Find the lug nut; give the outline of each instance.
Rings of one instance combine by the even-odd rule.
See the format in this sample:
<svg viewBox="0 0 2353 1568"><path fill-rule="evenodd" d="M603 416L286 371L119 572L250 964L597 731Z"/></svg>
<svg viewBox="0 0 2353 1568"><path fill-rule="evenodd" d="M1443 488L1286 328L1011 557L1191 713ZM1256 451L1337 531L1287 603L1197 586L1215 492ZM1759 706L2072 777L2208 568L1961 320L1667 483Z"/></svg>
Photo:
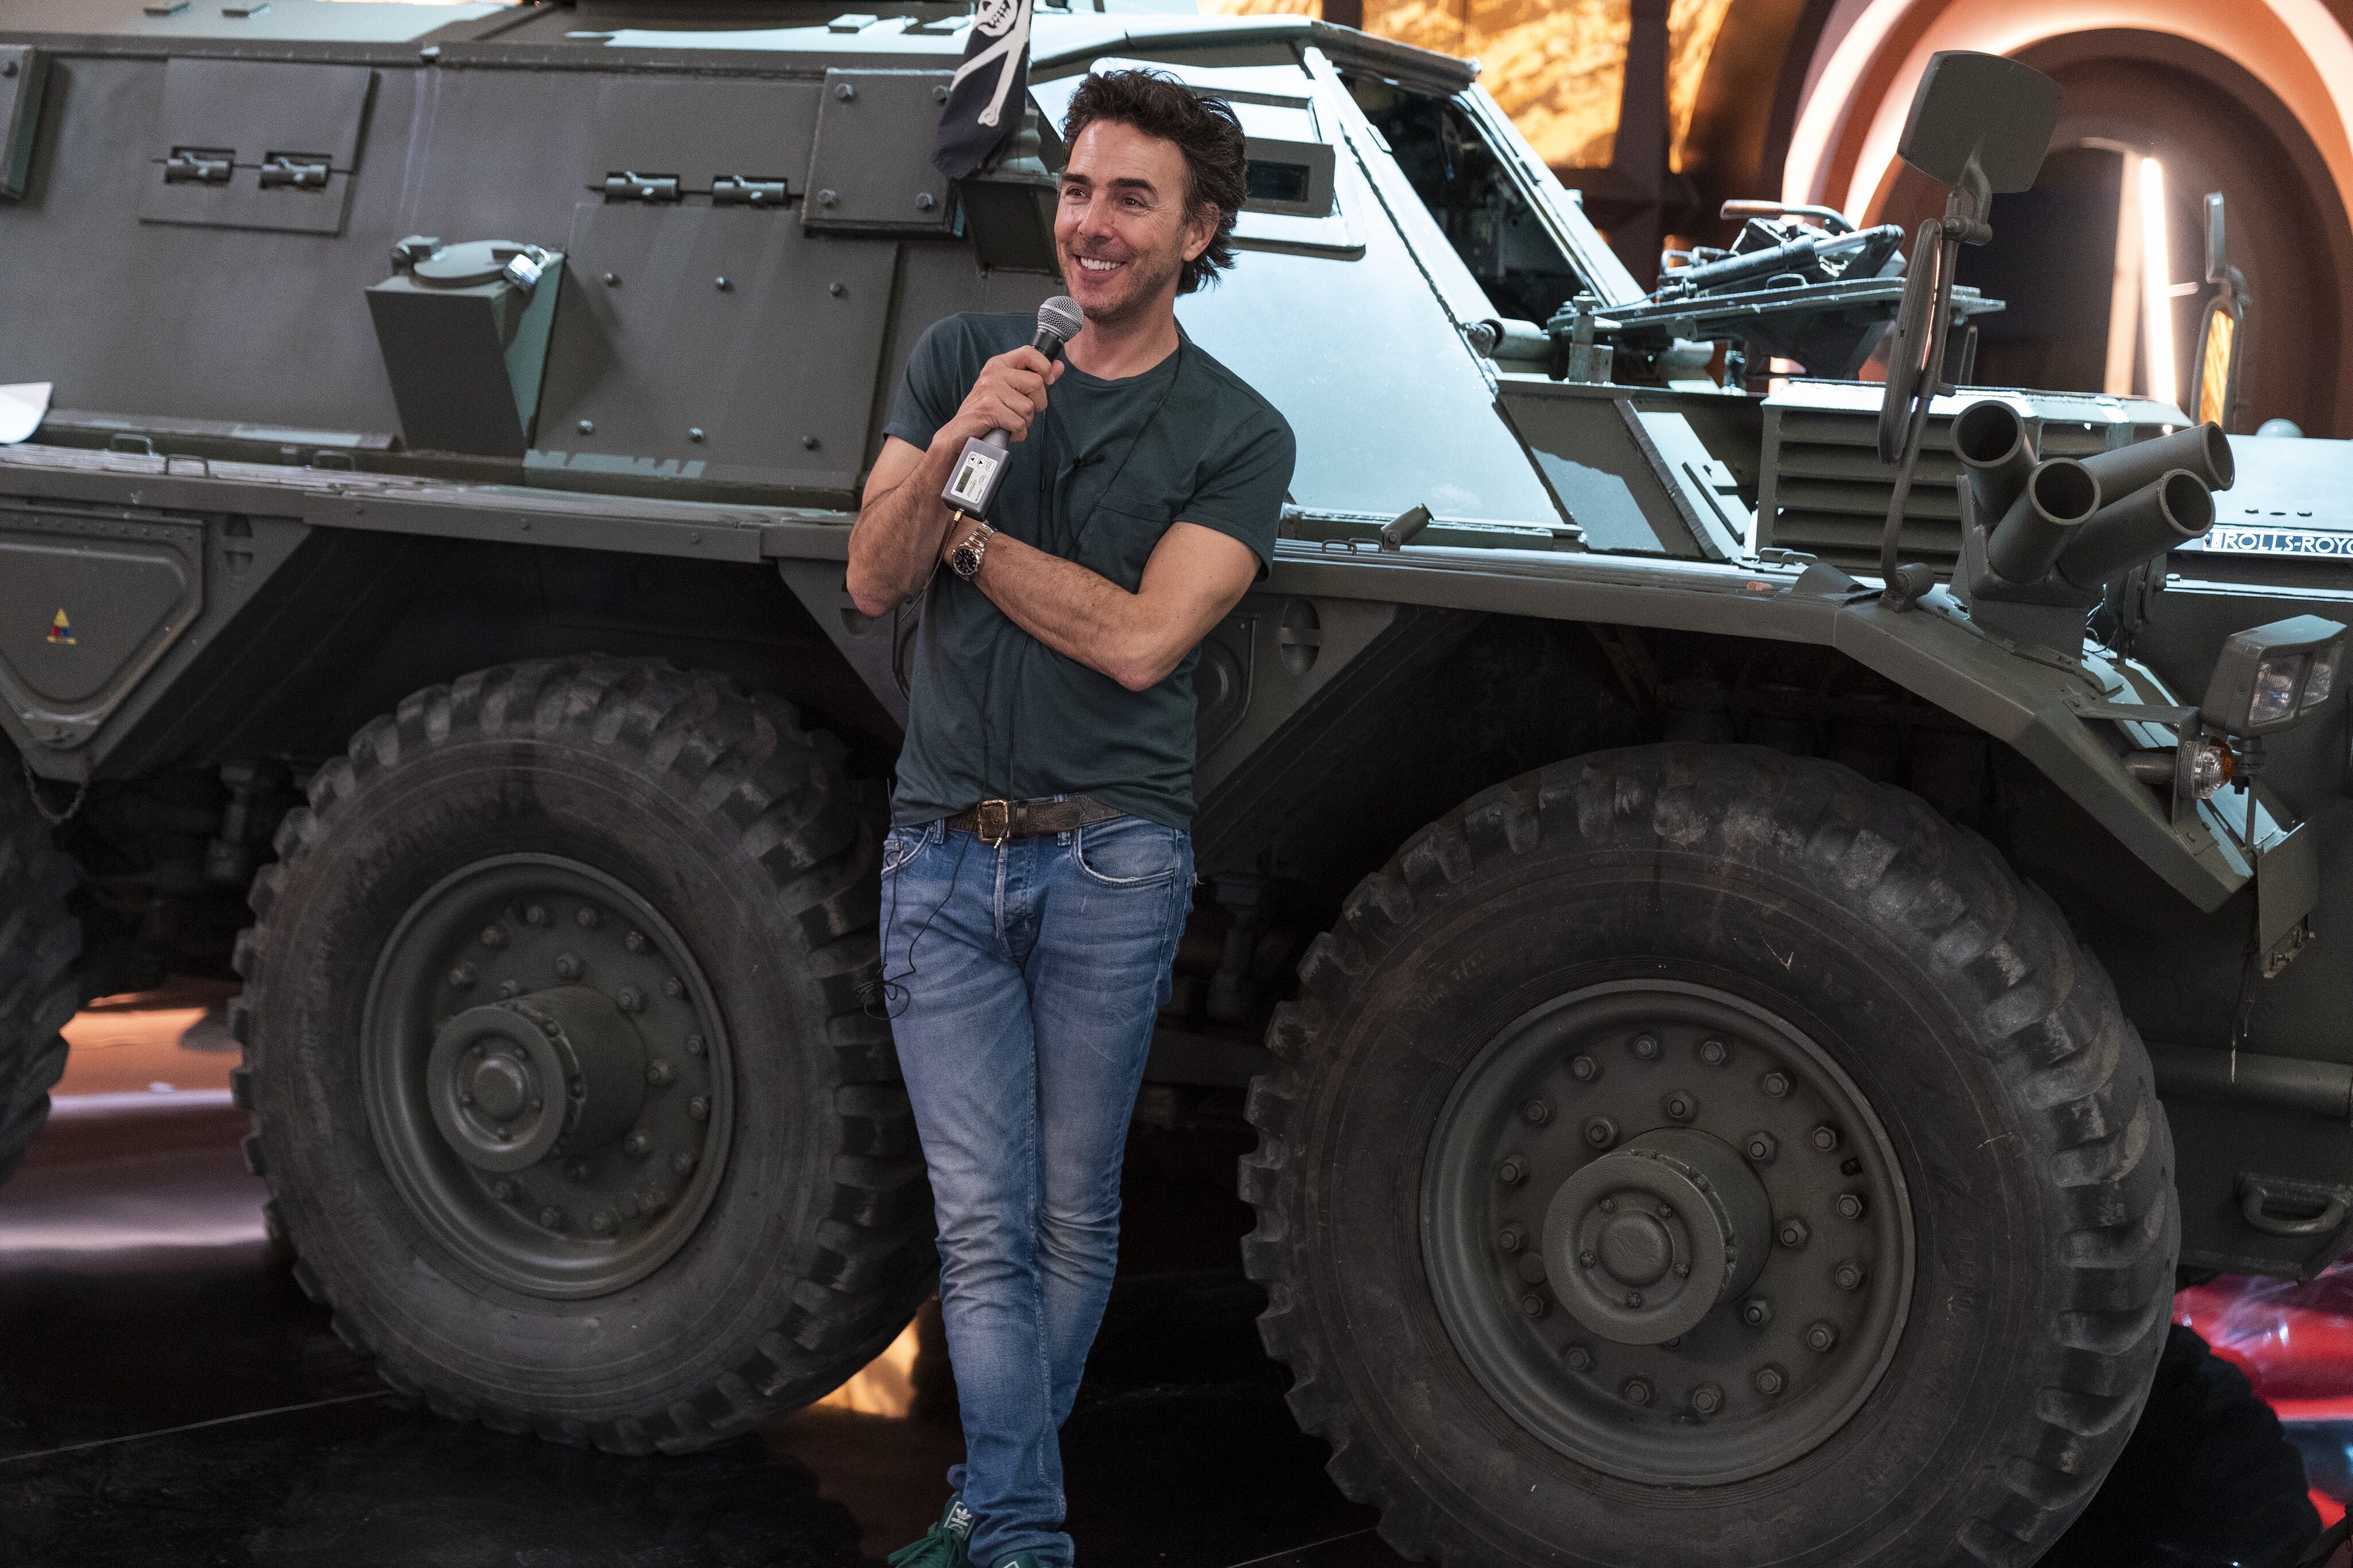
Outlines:
<svg viewBox="0 0 2353 1568"><path fill-rule="evenodd" d="M649 1062L646 1071L646 1079L650 1085L662 1086L670 1083L676 1078L675 1069L667 1059L658 1058Z"/></svg>
<svg viewBox="0 0 2353 1568"><path fill-rule="evenodd" d="M682 1175L690 1173L696 1164L696 1155L691 1152L681 1152L672 1155L670 1163L674 1173Z"/></svg>
<svg viewBox="0 0 2353 1568"><path fill-rule="evenodd" d="M704 1054L706 1047L703 1037L699 1035L690 1035L685 1043L685 1048L690 1056L699 1057Z"/></svg>
<svg viewBox="0 0 2353 1568"><path fill-rule="evenodd" d="M710 1102L706 1097L695 1096L689 1100L687 1109L691 1118L700 1121L707 1118L710 1110Z"/></svg>
<svg viewBox="0 0 2353 1568"><path fill-rule="evenodd" d="M1662 1202L1656 1205L1656 1214L1660 1218L1672 1221L1675 1216L1675 1212L1672 1205Z"/></svg>
<svg viewBox="0 0 2353 1568"><path fill-rule="evenodd" d="M1778 1157L1778 1140L1769 1132L1760 1131L1749 1134L1743 1142L1744 1152L1749 1160L1759 1164L1770 1163Z"/></svg>
<svg viewBox="0 0 2353 1568"><path fill-rule="evenodd" d="M1693 1390L1690 1398L1691 1406L1694 1413L1704 1416L1711 1416L1722 1410L1724 1399L1722 1390L1715 1384L1704 1384Z"/></svg>
<svg viewBox="0 0 2353 1568"><path fill-rule="evenodd" d="M1581 1343L1572 1343L1564 1350L1564 1361L1572 1371L1582 1373L1589 1370L1594 1361L1589 1348Z"/></svg>
<svg viewBox="0 0 2353 1568"><path fill-rule="evenodd" d="M1584 1140L1593 1148L1605 1150L1612 1146L1618 1138L1618 1130L1614 1121L1607 1117L1594 1117L1587 1121L1584 1128Z"/></svg>
<svg viewBox="0 0 2353 1568"><path fill-rule="evenodd" d="M1762 1088L1768 1096L1778 1099L1786 1097L1790 1091L1790 1079L1779 1070L1767 1073L1762 1081Z"/></svg>
<svg viewBox="0 0 2353 1568"><path fill-rule="evenodd" d="M1570 1059L1568 1068L1572 1078L1580 1082L1591 1082L1599 1077L1600 1072L1599 1065L1591 1056L1580 1053Z"/></svg>
<svg viewBox="0 0 2353 1568"><path fill-rule="evenodd" d="M642 1156L651 1149L650 1136L641 1130L630 1133L624 1142L624 1149L630 1154Z"/></svg>
<svg viewBox="0 0 2353 1568"><path fill-rule="evenodd" d="M1617 1205L1615 1196L1604 1196L1598 1201L1597 1207L1599 1213L1606 1215L1614 1213Z"/></svg>
<svg viewBox="0 0 2353 1568"><path fill-rule="evenodd" d="M576 911L575 920L578 926L585 930L596 930L602 924L602 915L596 908L585 905Z"/></svg>
<svg viewBox="0 0 2353 1568"><path fill-rule="evenodd" d="M1651 1401L1654 1390L1647 1379L1637 1376L1628 1379L1621 1386L1621 1394L1627 1401L1639 1406L1647 1406Z"/></svg>
<svg viewBox="0 0 2353 1568"><path fill-rule="evenodd" d="M1508 1255L1519 1252L1525 1245L1525 1237L1522 1230L1517 1226L1506 1226L1499 1232L1497 1242L1500 1248Z"/></svg>
<svg viewBox="0 0 2353 1568"><path fill-rule="evenodd" d="M569 1163L565 1168L565 1173L569 1178L575 1182L586 1181L592 1173L592 1165L586 1159L577 1159Z"/></svg>
<svg viewBox="0 0 2353 1568"><path fill-rule="evenodd" d="M1819 1152L1828 1152L1835 1151L1841 1144L1841 1132L1834 1126L1825 1123L1813 1128L1810 1137L1812 1146Z"/></svg>
<svg viewBox="0 0 2353 1568"><path fill-rule="evenodd" d="M614 999L617 1006L624 1011L630 1012L641 1011L645 1005L645 996L634 987L623 986L616 992Z"/></svg>
<svg viewBox="0 0 2353 1568"><path fill-rule="evenodd" d="M673 999L682 996L684 987L681 981L675 975L665 978L662 984L662 990L665 995Z"/></svg>
<svg viewBox="0 0 2353 1568"><path fill-rule="evenodd" d="M483 930L480 939L483 945L495 949L502 948L508 944L509 933L503 925L495 923Z"/></svg>
<svg viewBox="0 0 2353 1568"><path fill-rule="evenodd" d="M1836 1202L1836 1207L1841 1215L1850 1220L1858 1220L1863 1217L1867 1207L1866 1201L1861 1194L1851 1192L1840 1194Z"/></svg>
<svg viewBox="0 0 2353 1568"><path fill-rule="evenodd" d="M526 923L534 927L543 927L549 922L549 913L543 906L534 904L528 907L523 913Z"/></svg>
<svg viewBox="0 0 2353 1568"><path fill-rule="evenodd" d="M558 978L568 981L577 979L582 972L582 965L577 957L569 953L559 954L554 963L554 971Z"/></svg>
<svg viewBox="0 0 2353 1568"><path fill-rule="evenodd" d="M1810 1349L1818 1352L1827 1352L1836 1346L1838 1335L1835 1326L1827 1321L1818 1321L1809 1326L1805 1333L1805 1342Z"/></svg>
<svg viewBox="0 0 2353 1568"><path fill-rule="evenodd" d="M1760 1328L1769 1324L1773 1317L1773 1308L1769 1300L1762 1297L1752 1298L1743 1304L1740 1314L1743 1321L1752 1328Z"/></svg>
<svg viewBox="0 0 2353 1568"><path fill-rule="evenodd" d="M1623 1299L1624 1304L1630 1310L1640 1309L1643 1304L1644 1299L1641 1293L1636 1290L1627 1291Z"/></svg>
<svg viewBox="0 0 2353 1568"><path fill-rule="evenodd" d="M590 1229L598 1236L609 1235L616 1227L617 1218L611 1210L600 1210L593 1215L590 1221Z"/></svg>
<svg viewBox="0 0 2353 1568"><path fill-rule="evenodd" d="M1522 1296L1521 1304L1524 1313L1530 1318L1542 1318L1546 1310L1546 1301L1540 1292L1532 1290Z"/></svg>
<svg viewBox="0 0 2353 1568"><path fill-rule="evenodd" d="M1578 1260L1581 1267L1588 1268L1598 1267L1598 1255L1590 1249L1580 1252Z"/></svg>
<svg viewBox="0 0 2353 1568"><path fill-rule="evenodd" d="M1632 1044L1633 1052L1639 1058L1648 1061L1656 1059L1660 1053L1660 1043L1655 1036L1646 1033L1637 1036Z"/></svg>
<svg viewBox="0 0 2353 1568"><path fill-rule="evenodd" d="M1676 1278L1687 1278L1691 1272L1691 1265L1688 1261L1679 1260L1672 1264L1672 1270Z"/></svg>
<svg viewBox="0 0 2353 1568"><path fill-rule="evenodd" d="M1839 1289L1852 1291L1861 1289L1867 1277L1866 1272L1859 1262L1848 1259L1836 1267L1832 1279Z"/></svg>
<svg viewBox="0 0 2353 1568"><path fill-rule="evenodd" d="M1709 1038L1701 1045L1699 1051L1700 1058L1704 1064L1713 1067L1719 1067L1725 1064L1728 1056L1727 1048L1720 1039Z"/></svg>
<svg viewBox="0 0 2353 1568"><path fill-rule="evenodd" d="M1776 1366L1768 1365L1759 1369L1754 1375L1754 1383L1758 1392L1768 1396L1776 1396L1782 1393L1787 1386L1785 1374Z"/></svg>
<svg viewBox="0 0 2353 1568"><path fill-rule="evenodd" d="M563 1229L566 1219L562 1209L552 1206L541 1208L537 1216L538 1223L543 1227L551 1229Z"/></svg>
<svg viewBox="0 0 2353 1568"><path fill-rule="evenodd" d="M625 949L632 953L642 952L647 945L647 940L641 931L632 929L626 935L624 941Z"/></svg>
<svg viewBox="0 0 2353 1568"><path fill-rule="evenodd" d="M1539 1126L1548 1123L1554 1114L1550 1106L1541 1099L1531 1099L1522 1106L1522 1115L1528 1123Z"/></svg>
<svg viewBox="0 0 2353 1568"><path fill-rule="evenodd" d="M1667 1097L1664 1102L1665 1113L1672 1119L1677 1121L1689 1121L1696 1112L1696 1103L1687 1093L1676 1092Z"/></svg>
<svg viewBox="0 0 2353 1568"><path fill-rule="evenodd" d="M511 1179L502 1177L492 1182L491 1190L494 1198L501 1202L511 1201L516 1194L516 1184Z"/></svg>
<svg viewBox="0 0 2353 1568"><path fill-rule="evenodd" d="M1799 1248L1805 1246L1810 1236L1810 1228L1801 1218L1791 1217L1782 1220L1777 1229L1777 1238L1782 1247L1792 1249Z"/></svg>
<svg viewBox="0 0 2353 1568"><path fill-rule="evenodd" d="M522 988L520 983L511 979L501 983L498 988L498 997L502 1000L511 1000L521 994Z"/></svg>
<svg viewBox="0 0 2353 1568"><path fill-rule="evenodd" d="M448 983L452 988L464 989L471 987L478 980L478 971L472 963L460 962L451 969L448 977Z"/></svg>

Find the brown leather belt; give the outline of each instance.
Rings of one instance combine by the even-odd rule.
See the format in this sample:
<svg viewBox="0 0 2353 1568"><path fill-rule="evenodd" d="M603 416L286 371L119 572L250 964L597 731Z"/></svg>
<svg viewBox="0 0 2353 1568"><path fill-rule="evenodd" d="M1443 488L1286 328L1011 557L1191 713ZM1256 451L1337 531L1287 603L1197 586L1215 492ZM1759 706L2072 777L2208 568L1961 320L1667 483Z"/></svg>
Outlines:
<svg viewBox="0 0 2353 1568"><path fill-rule="evenodd" d="M1100 803L1082 795L1058 800L987 800L946 818L945 826L949 830L971 832L993 848L1011 838L1063 833L1124 815L1121 809Z"/></svg>

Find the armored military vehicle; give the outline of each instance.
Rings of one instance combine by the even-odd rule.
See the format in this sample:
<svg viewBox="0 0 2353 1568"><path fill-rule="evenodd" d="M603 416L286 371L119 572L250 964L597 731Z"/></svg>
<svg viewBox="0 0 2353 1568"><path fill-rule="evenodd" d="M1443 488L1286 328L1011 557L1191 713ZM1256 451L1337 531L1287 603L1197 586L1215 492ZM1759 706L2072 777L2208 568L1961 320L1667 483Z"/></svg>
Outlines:
<svg viewBox="0 0 2353 1568"><path fill-rule="evenodd" d="M1299 17L1039 8L1022 124L978 174L951 184L928 153L968 16L929 2L847 15L787 0L431 5L310 0L0 1L0 1162L35 1132L76 1002L174 965L235 964L249 1153L299 1279L394 1384L453 1417L632 1454L693 1449L824 1394L898 1334L934 1281L926 1183L879 997L877 858L911 621L862 617L843 594L844 542L890 392L917 334L953 310L1027 311L1058 289L1050 230L1060 108L1088 69L1145 61L1235 105L1253 147L1238 270L1179 305L1185 329L1282 408L1301 453L1273 573L1208 640L1198 665L1200 894L1144 1104L1163 1120L1247 1089L1247 1258L1297 1415L1400 1551L1452 1563L2027 1563L2084 1504L2135 1425L2180 1268L2308 1277L2353 1240L2353 816L2338 663L2352 592L2342 445L2227 439L2160 402L2010 389L1960 391L1975 299L1940 260L2017 174L1963 135L1953 222L1904 249L1831 214L1762 209L1738 246L1645 290L1461 62ZM1846 382L1894 315L1896 387Z"/></svg>

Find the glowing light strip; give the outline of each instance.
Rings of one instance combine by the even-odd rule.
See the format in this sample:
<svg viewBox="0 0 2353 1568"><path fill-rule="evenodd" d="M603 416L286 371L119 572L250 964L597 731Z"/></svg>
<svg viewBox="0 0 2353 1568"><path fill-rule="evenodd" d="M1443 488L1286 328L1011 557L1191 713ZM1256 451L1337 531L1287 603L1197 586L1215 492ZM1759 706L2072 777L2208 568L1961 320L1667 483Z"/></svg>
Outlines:
<svg viewBox="0 0 2353 1568"><path fill-rule="evenodd" d="M2165 178L2161 163L2152 156L2137 159L2141 212L2147 380L2149 398L2163 403L2174 403L2180 395L2172 322L2169 243L2166 221Z"/></svg>

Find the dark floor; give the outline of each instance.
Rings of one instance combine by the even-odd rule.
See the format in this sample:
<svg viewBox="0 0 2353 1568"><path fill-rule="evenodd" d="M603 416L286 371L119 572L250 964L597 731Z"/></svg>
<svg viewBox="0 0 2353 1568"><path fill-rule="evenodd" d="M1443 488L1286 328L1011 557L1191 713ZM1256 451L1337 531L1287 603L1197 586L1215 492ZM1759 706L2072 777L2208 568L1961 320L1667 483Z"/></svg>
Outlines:
<svg viewBox="0 0 2353 1568"><path fill-rule="evenodd" d="M836 1396L747 1437L690 1458L628 1459L554 1447L442 1420L388 1394L300 1293L262 1235L259 1184L241 1166L216 996L197 993L77 1019L72 1063L49 1129L0 1200L0 1563L9 1568L159 1568L258 1564L281 1568L776 1568L871 1563L920 1532L937 1512L961 1439L932 1393L943 1370L912 1333ZM1343 1500L1324 1474L1322 1446L1295 1429L1282 1401L1285 1374L1260 1352L1253 1321L1261 1300L1240 1274L1233 1240L1249 1223L1226 1174L1244 1131L1138 1132L1128 1165L1129 1245L1082 1403L1064 1436L1073 1531L1086 1563L1196 1568L1366 1568L1399 1563L1372 1534L1373 1511ZM2177 1479L2199 1466L2178 1453L2127 1481L2128 1466L2044 1568L2227 1563L2245 1503L2199 1509L2196 1549L2150 1521L2184 1509ZM2209 1431L2214 1423L2190 1411L2181 1429ZM2301 1483L2289 1457L2287 1498Z"/></svg>

